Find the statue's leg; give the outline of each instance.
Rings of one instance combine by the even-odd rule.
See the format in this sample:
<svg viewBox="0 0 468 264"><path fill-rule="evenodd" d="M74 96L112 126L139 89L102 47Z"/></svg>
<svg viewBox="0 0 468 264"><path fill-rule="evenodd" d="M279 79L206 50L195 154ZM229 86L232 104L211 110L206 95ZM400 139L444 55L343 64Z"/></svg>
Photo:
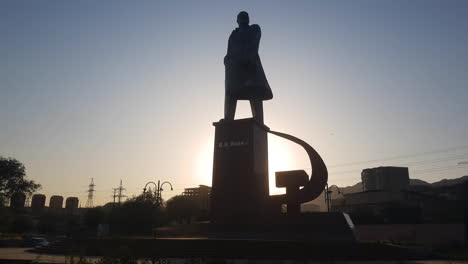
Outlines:
<svg viewBox="0 0 468 264"><path fill-rule="evenodd" d="M250 102L253 118L263 124L264 123L263 112L263 105L262 100L250 100Z"/></svg>
<svg viewBox="0 0 468 264"><path fill-rule="evenodd" d="M224 119L227 120L234 120L237 103L237 100L231 97L232 96L225 96L224 115Z"/></svg>

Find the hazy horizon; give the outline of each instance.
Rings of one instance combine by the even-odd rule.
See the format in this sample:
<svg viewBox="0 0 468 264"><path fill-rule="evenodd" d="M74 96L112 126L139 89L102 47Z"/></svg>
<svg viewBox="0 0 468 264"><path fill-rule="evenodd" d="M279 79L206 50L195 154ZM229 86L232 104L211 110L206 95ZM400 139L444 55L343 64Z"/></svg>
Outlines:
<svg viewBox="0 0 468 264"><path fill-rule="evenodd" d="M318 151L329 168L329 183L348 187L360 181L360 171L366 167L401 165L410 167L410 177L432 182L447 178L456 178L468 174L468 164L457 164L468 160L468 124L466 120L468 91L468 1L299 1L291 3L282 1L254 2L185 1L167 2L145 1L6 1L0 2L0 59L1 94L0 99L0 156L16 158L26 165L28 177L42 184L48 202L51 195L78 196L83 207L86 202L87 185L93 177L96 185L95 204L110 202L113 188L122 180L128 196L139 194L148 181L171 181L175 190L164 189L163 198L168 198L198 184L210 185L214 130L212 123L222 118L224 98L224 58L229 34L237 26L235 21L238 11L249 11L252 23L261 26L260 58L274 95L273 100L264 102L265 123L273 130L292 134L306 141ZM310 167L305 153L300 148L278 138L270 137L270 175L276 170L306 169ZM235 118L251 117L248 102L241 101Z"/></svg>

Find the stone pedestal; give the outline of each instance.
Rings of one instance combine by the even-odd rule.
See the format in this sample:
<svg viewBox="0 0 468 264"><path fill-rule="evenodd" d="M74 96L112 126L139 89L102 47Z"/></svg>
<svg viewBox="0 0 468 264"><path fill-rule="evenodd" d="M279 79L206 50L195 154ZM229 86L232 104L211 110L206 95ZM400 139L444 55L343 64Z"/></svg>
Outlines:
<svg viewBox="0 0 468 264"><path fill-rule="evenodd" d="M270 129L252 118L229 121L221 121L213 124L216 129L215 136L211 204L212 222L216 224L249 224L262 223L261 219L266 217L268 205L269 190L268 181L268 154L267 133Z"/></svg>

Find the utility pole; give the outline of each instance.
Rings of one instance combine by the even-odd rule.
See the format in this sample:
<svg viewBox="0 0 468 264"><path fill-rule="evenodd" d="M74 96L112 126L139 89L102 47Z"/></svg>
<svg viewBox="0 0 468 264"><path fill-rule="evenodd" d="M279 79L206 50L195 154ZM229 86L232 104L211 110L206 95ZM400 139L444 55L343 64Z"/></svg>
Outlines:
<svg viewBox="0 0 468 264"><path fill-rule="evenodd" d="M324 196L327 209L327 213L328 212L330 211L329 204L329 200L328 196L329 194L328 188L328 184L327 182L324 192Z"/></svg>
<svg viewBox="0 0 468 264"><path fill-rule="evenodd" d="M89 185L88 186L88 198L86 203L86 207L88 208L92 208L93 206L93 195L95 190L94 189L95 185L92 177Z"/></svg>
<svg viewBox="0 0 468 264"><path fill-rule="evenodd" d="M113 204L115 204L116 192L116 188L113 188L113 196L112 194L113 200Z"/></svg>
<svg viewBox="0 0 468 264"><path fill-rule="evenodd" d="M332 192L331 190L334 186L337 189L339 194L343 194L343 193L339 188L337 185L333 185L329 187L327 183L325 191L325 196L327 208L327 211L330 212L331 208Z"/></svg>
<svg viewBox="0 0 468 264"><path fill-rule="evenodd" d="M120 180L120 185L118 189L118 201L119 205L121 203L121 199L124 197L127 197L121 193L126 189L124 188L123 188L122 184L122 180Z"/></svg>

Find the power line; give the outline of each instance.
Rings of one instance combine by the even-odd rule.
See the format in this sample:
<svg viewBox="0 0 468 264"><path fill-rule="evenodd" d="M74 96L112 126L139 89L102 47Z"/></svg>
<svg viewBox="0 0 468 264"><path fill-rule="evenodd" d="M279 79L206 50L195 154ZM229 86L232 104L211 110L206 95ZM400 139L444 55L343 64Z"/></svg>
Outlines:
<svg viewBox="0 0 468 264"><path fill-rule="evenodd" d="M440 158L430 160L426 160L404 163L397 163L393 165L400 166L405 166L421 164L430 164L435 163L460 159L467 157L468 157L468 154L460 154L462 155L458 155L450 157ZM353 169L349 170L339 171L336 172L330 171L330 174L345 174L361 172L361 169ZM343 166L351 164L352 163L343 163L345 164L327 166L328 168L333 167ZM438 153L444 151L444 152L448 152L450 150L446 149L445 150L426 152L424 153ZM451 148L452 151L456 149L456 150L461 149L468 148L468 146L460 146L462 147ZM402 157L415 156L419 154L412 154L410 155L399 156ZM372 160L372 162L383 161L387 161L383 159L381 159L377 160L376 158L376 160ZM310 167L302 168L302 169L307 170L313 169ZM356 165L361 163L365 163L365 161L361 161L363 162L356 162ZM387 160L392 160L393 159L389 159Z"/></svg>
<svg viewBox="0 0 468 264"><path fill-rule="evenodd" d="M466 157L468 157L468 154L461 154L463 155L459 155L451 157L441 158L430 160L426 160L414 162L400 164L398 164L402 166L409 165L424 164L439 163L437 162L450 161L460 159Z"/></svg>
<svg viewBox="0 0 468 264"><path fill-rule="evenodd" d="M431 168L416 170L410 171L410 174L416 174L427 173L443 171L448 170L463 168L468 168L468 162L465 166L456 165L441 167ZM339 178L333 177L334 182L335 181L338 180L345 180L356 179L360 179L360 176L354 176L352 177L343 177L345 178L337 177ZM358 172L360 171L355 171Z"/></svg>
<svg viewBox="0 0 468 264"><path fill-rule="evenodd" d="M339 164L336 164L328 166L329 168L334 167L340 167L370 163L380 162L385 161L401 159L410 158L425 155L441 153L449 152L458 150L467 149L468 149L468 145L464 145L466 146L461 146L443 149L438 149L440 150L422 152L410 154L394 156L387 157L385 158L368 160L352 162Z"/></svg>
<svg viewBox="0 0 468 264"><path fill-rule="evenodd" d="M468 164L464 166L457 165L453 166L440 167L436 168L423 169L421 170L417 170L410 172L413 174L426 173L442 171L449 170L453 169L464 168L468 167Z"/></svg>
<svg viewBox="0 0 468 264"><path fill-rule="evenodd" d="M422 164L429 164L438 163L446 161L450 161L460 159L468 156L468 154L464 154L460 155L451 157L441 158L429 160L425 160L413 162L403 163L397 163L393 165L400 166L408 166ZM357 173L363 171L360 169L352 169L350 170L338 171L334 172L332 171L329 173L335 175L344 174Z"/></svg>

